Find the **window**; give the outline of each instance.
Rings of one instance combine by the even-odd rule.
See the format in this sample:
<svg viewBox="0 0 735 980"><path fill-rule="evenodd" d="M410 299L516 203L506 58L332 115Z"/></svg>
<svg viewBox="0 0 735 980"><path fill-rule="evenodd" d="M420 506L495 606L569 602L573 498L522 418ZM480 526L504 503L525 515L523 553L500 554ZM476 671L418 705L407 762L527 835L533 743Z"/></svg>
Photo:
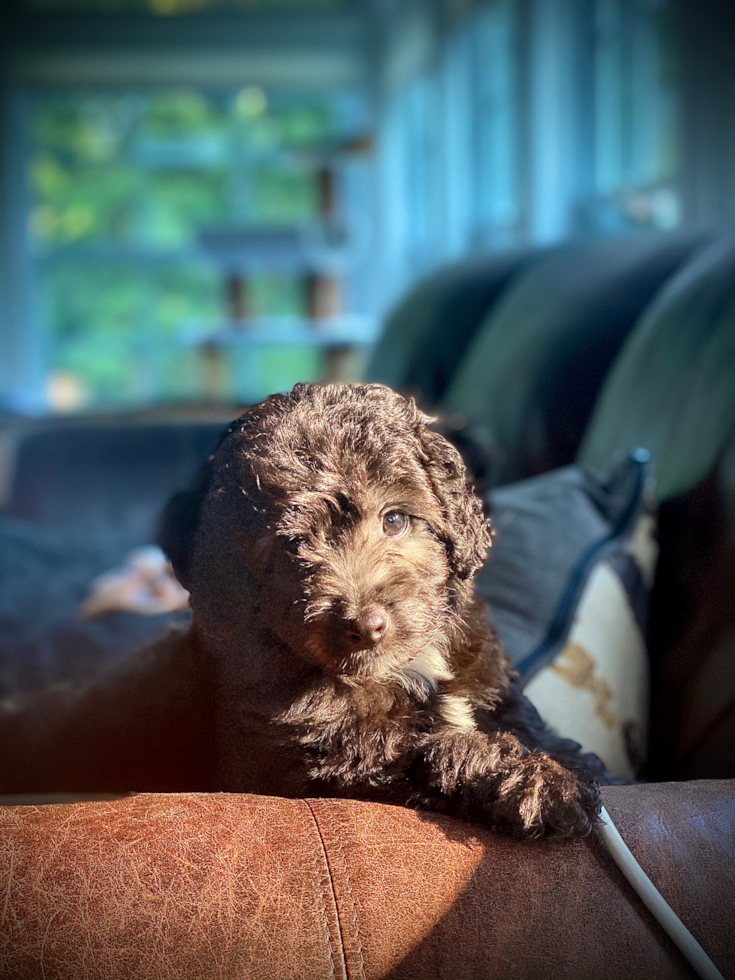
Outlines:
<svg viewBox="0 0 735 980"><path fill-rule="evenodd" d="M521 213L519 178L520 166L519 139L519 55L517 10L513 0L498 0L480 11L472 31L475 72L476 168L477 229L475 239L478 244L500 246L516 243Z"/></svg>
<svg viewBox="0 0 735 980"><path fill-rule="evenodd" d="M336 146L349 135L350 114L338 96L269 95L250 86L238 92L214 93L190 89L114 92L37 94L30 102L30 178L34 199L29 223L41 288L51 402L59 408L207 398L248 401L323 374L322 354L304 332L292 331L292 341L250 344L213 344L208 340L232 319L289 318L294 324L308 315L308 281L292 263L266 260L245 275L220 241L255 230L307 228L323 216L326 179L338 180L329 168ZM212 237L220 243L213 251L207 244Z"/></svg>
<svg viewBox="0 0 735 980"><path fill-rule="evenodd" d="M672 5L664 0L595 0L595 185L599 198L599 221L603 224L658 227L663 229L675 227L679 219L678 201L674 185L678 157Z"/></svg>
<svg viewBox="0 0 735 980"><path fill-rule="evenodd" d="M430 53L428 44L419 70L389 91L385 104L382 146L386 230L384 235L389 257L387 273L396 294L410 281L443 263L474 250L505 247L519 242L522 210L520 183L519 5L515 0L490 0L447 30ZM408 52L422 33L430 34L425 25L415 23L402 42Z"/></svg>

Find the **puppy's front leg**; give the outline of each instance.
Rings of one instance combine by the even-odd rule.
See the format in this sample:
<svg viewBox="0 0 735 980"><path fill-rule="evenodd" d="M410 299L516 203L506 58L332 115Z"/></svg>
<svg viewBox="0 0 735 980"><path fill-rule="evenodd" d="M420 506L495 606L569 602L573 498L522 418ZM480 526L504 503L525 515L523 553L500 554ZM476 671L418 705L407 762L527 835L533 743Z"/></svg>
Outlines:
<svg viewBox="0 0 735 980"><path fill-rule="evenodd" d="M584 771L571 772L545 753L528 751L515 736L506 732L487 733L444 729L425 737L418 767L419 780L428 792L427 805L436 807L442 811L482 822L517 837L562 836L581 836L590 832L595 823L600 806L598 789L592 777Z"/></svg>

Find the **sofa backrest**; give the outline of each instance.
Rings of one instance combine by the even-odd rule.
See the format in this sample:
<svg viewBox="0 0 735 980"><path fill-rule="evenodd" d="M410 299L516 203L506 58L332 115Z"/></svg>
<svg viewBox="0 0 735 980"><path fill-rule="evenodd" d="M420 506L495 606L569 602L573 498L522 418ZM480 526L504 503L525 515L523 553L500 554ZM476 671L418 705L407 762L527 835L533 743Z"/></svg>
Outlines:
<svg viewBox="0 0 735 980"><path fill-rule="evenodd" d="M38 523L85 528L113 526L139 532L143 541L151 539L158 514L171 494L187 486L195 471L213 450L220 434L227 423L223 421L158 422L110 421L73 421L42 424L18 435L10 463L7 497L4 510L7 515Z"/></svg>
<svg viewBox="0 0 735 980"><path fill-rule="evenodd" d="M462 417L498 449L494 483L509 482L572 462L602 382L624 340L634 328L640 316L665 282L696 251L702 239L689 236L639 236L573 244L551 251L517 277L484 321L465 353L441 404L445 414Z"/></svg>
<svg viewBox="0 0 735 980"><path fill-rule="evenodd" d="M365 380L381 382L397 390L415 395L423 407L432 407L440 401L467 347L483 319L517 275L539 257L539 252L526 252L492 255L464 261L440 270L421 282L406 295L389 317L365 373Z"/></svg>
<svg viewBox="0 0 735 980"><path fill-rule="evenodd" d="M623 458L631 446L643 446L651 452L658 500L664 501L690 490L709 474L722 450L729 432L735 427L735 234L714 242L698 253L666 283L622 348L603 385L578 453L578 462L604 471L616 459Z"/></svg>

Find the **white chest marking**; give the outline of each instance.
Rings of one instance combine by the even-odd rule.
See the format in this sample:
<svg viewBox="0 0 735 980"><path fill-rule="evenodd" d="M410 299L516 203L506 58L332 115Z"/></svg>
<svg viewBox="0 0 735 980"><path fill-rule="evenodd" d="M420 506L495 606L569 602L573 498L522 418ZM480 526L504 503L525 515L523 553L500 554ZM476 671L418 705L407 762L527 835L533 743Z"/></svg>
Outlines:
<svg viewBox="0 0 735 980"><path fill-rule="evenodd" d="M453 680L453 675L443 655L438 647L429 644L412 660L400 668L400 673L410 680L433 690L437 690L439 682Z"/></svg>
<svg viewBox="0 0 735 980"><path fill-rule="evenodd" d="M474 716L471 706L465 697L458 695L447 694L440 697L440 713L447 724L455 728L465 731L473 731L476 727Z"/></svg>

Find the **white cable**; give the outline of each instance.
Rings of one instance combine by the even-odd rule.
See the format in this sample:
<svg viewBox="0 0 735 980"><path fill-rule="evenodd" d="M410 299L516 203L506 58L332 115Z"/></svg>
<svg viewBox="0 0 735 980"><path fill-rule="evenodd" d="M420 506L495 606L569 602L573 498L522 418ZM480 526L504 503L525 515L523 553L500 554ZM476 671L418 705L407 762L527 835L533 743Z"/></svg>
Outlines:
<svg viewBox="0 0 735 980"><path fill-rule="evenodd" d="M599 829L599 833L613 858L633 888L702 980L724 980L722 975L697 941L667 903L645 873L625 843L603 805L600 812L602 823Z"/></svg>

